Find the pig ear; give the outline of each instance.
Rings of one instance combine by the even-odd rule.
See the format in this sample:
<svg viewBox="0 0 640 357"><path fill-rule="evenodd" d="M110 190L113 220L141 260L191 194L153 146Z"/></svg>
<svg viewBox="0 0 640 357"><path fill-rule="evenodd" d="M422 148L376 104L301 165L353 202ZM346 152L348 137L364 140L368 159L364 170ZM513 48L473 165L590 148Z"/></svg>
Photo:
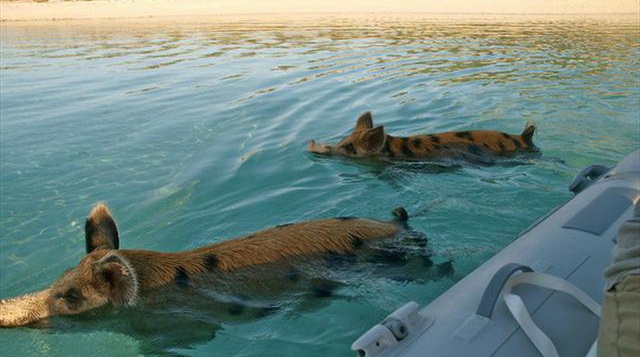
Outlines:
<svg viewBox="0 0 640 357"><path fill-rule="evenodd" d="M385 141L385 135L383 126L378 126L374 128L367 130L364 134L362 142L366 150L375 151L382 149Z"/></svg>
<svg viewBox="0 0 640 357"><path fill-rule="evenodd" d="M364 130L366 129L370 129L373 127L372 116L370 112L365 112L359 117L358 117L354 131Z"/></svg>
<svg viewBox="0 0 640 357"><path fill-rule="evenodd" d="M85 233L86 253L89 253L95 250L102 249L119 249L119 239L117 227L107 206L103 203L97 203L90 212L85 224Z"/></svg>
<svg viewBox="0 0 640 357"><path fill-rule="evenodd" d="M94 273L101 283L106 285L109 299L115 306L131 306L135 305L138 292L138 282L136 273L128 261L117 253L113 252L107 254L99 260L93 263L93 267Z"/></svg>

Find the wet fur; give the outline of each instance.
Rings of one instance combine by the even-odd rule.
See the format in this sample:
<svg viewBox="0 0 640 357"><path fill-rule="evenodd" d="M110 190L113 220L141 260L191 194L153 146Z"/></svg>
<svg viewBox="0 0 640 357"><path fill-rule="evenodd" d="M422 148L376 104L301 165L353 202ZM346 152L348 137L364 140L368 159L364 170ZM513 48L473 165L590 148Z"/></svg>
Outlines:
<svg viewBox="0 0 640 357"><path fill-rule="evenodd" d="M383 157L392 159L413 160L462 159L482 161L486 157L512 156L518 153L527 152L538 152L532 140L536 127L528 122L522 134L514 135L496 131L481 130L477 131L464 131L414 135L406 137L396 137L386 134L382 125L374 127L371 112L366 112L357 119L353 132L334 146L321 144L317 144L312 140L309 144L309 150L314 153L330 155L335 154L351 157Z"/></svg>
<svg viewBox="0 0 640 357"><path fill-rule="evenodd" d="M385 144L381 154L387 157L409 159L420 158L433 159L452 156L458 153L464 153L475 156L489 155L496 156L509 156L521 151L530 151L534 149L521 135L513 135L497 131L464 131L460 132L449 132L434 134L415 135L407 137L394 137L386 134Z"/></svg>
<svg viewBox="0 0 640 357"><path fill-rule="evenodd" d="M235 273L241 274L252 269L273 269L275 263L311 260L329 255L347 255L363 247L367 241L393 237L404 230L408 217L404 209L398 208L392 212L396 218L390 221L343 217L282 225L245 236L187 251L170 253L144 250L118 250L118 234L115 222L105 204L101 203L92 209L85 225L87 255L76 266L66 272L48 288L39 292L0 301L0 327L11 327L24 325L56 315L72 315L94 310L108 304L129 307L137 305L140 300L152 299L163 294L151 294L161 288L184 290L208 279L214 286L229 279L242 283L245 279L233 279ZM319 287L310 286L321 296L329 296L331 292L323 286ZM288 275L282 274L286 281Z"/></svg>
<svg viewBox="0 0 640 357"><path fill-rule="evenodd" d="M329 219L305 222L271 228L246 236L183 252L170 253L142 250L123 250L116 252L130 263L136 273L141 293L169 284L175 284L180 287L187 287L196 275L231 272L242 268L261 265L296 257L319 255L326 253L346 254L355 251L365 241L390 237L399 232L401 228L398 224L365 219L353 218L351 219Z"/></svg>

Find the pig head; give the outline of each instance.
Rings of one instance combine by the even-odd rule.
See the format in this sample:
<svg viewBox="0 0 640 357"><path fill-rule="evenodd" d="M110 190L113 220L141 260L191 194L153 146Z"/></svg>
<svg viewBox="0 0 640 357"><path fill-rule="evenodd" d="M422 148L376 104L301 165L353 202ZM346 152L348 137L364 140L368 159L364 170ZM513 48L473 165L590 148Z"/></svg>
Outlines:
<svg viewBox="0 0 640 357"><path fill-rule="evenodd" d="M124 306L134 305L136 300L138 284L135 272L128 262L118 254L118 232L114 221L106 205L98 204L91 211L85 226L86 246L87 254L76 267L67 271L55 282L49 287L44 290L0 301L0 327L11 327L25 325L55 315L66 315L77 314L109 304Z"/></svg>
<svg viewBox="0 0 640 357"><path fill-rule="evenodd" d="M355 157L372 155L378 153L383 147L385 139L385 134L383 126L373 127L372 116L370 112L366 112L357 119L355 127L352 133L343 139L336 145L321 144L311 140L308 147L309 151L317 154L350 156Z"/></svg>

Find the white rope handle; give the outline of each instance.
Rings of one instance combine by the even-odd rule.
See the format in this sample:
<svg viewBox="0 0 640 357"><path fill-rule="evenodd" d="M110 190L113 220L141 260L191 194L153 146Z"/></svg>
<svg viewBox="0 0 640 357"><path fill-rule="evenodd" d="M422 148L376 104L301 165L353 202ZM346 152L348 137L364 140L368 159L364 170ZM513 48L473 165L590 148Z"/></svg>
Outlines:
<svg viewBox="0 0 640 357"><path fill-rule="evenodd" d="M502 291L506 303L509 310L525 333L536 347L543 357L559 357L556 347L551 340L533 321L521 298L518 295L511 293L511 289L517 285L526 284L538 286L564 292L574 297L586 307L595 315L600 317L601 306L581 289L565 280L552 275L535 272L530 272L513 275L506 283Z"/></svg>
<svg viewBox="0 0 640 357"><path fill-rule="evenodd" d="M566 280L553 275L536 272L528 272L514 275L506 282L503 292L510 293L513 287L523 284L533 285L555 290L564 292L574 297L586 307L596 316L600 317L600 313L601 309L600 305L581 289Z"/></svg>
<svg viewBox="0 0 640 357"><path fill-rule="evenodd" d="M551 340L533 321L521 298L517 295L513 294L505 294L504 297L506 303L509 310L525 333L544 357L560 357L555 346Z"/></svg>

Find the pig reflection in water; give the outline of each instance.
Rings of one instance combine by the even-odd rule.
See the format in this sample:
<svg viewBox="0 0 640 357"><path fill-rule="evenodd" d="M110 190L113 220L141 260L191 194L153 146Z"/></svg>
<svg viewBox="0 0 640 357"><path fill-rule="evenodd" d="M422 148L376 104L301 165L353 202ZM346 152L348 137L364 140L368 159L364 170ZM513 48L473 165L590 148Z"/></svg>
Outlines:
<svg viewBox="0 0 640 357"><path fill-rule="evenodd" d="M86 255L76 267L67 271L54 283L44 290L0 301L0 327L13 327L33 324L66 330L65 327L107 329L142 337L148 334L154 350L165 346L186 345L212 338L219 324L262 317L288 305L311 306L335 294L336 288L359 279L376 276L405 280L429 280L452 272L449 261L431 269L424 269L432 265L426 245L426 237L407 229L408 215L402 207L393 211L395 218L389 221L349 217L341 217L283 225L238 238L187 251L172 253L138 250L119 250L119 238L116 224L106 205L98 204L91 211L85 225ZM57 315L76 315L65 319L49 319Z"/></svg>

